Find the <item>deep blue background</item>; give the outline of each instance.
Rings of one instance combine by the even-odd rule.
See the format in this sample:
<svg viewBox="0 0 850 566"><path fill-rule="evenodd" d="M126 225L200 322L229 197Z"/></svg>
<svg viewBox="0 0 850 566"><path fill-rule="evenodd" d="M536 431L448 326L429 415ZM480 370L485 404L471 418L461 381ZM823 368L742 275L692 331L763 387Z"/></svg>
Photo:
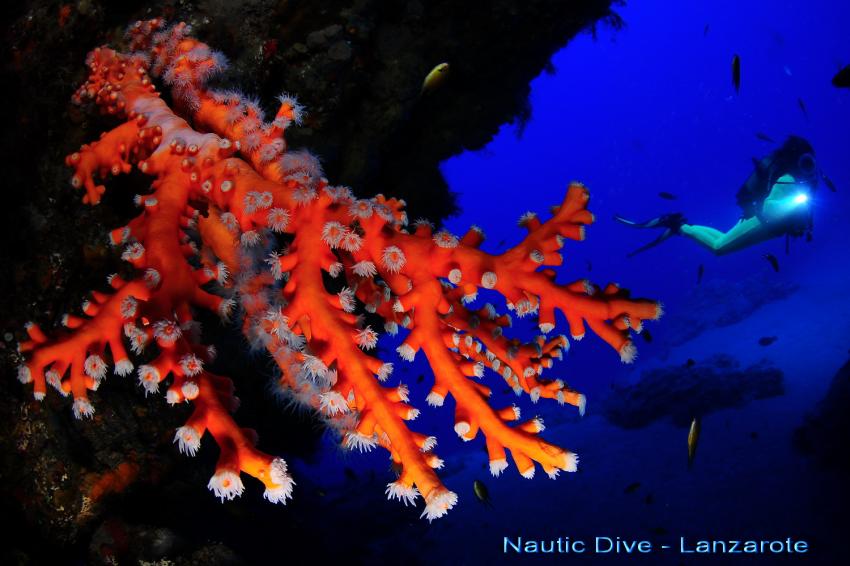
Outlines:
<svg viewBox="0 0 850 566"><path fill-rule="evenodd" d="M292 463L298 476L321 487L316 503L336 509L334 519L373 542L376 556L389 552L409 562L440 560L470 563L500 557L502 536L623 536L673 544L682 535L699 538L807 537L820 553L836 553L846 516L840 509L842 478L820 469L793 449L790 435L825 392L835 371L846 361L850 320L850 250L847 215L850 210L850 91L835 89L829 82L840 66L850 63L850 3L833 1L671 2L633 2L619 10L627 25L623 30L600 29L596 40L586 33L552 58L553 71L532 82L532 118L524 127L508 123L484 150L462 154L444 163L444 173L463 210L446 225L458 235L475 222L489 235L484 250L499 251L522 237L515 221L525 209L544 213L550 205L560 203L569 180L578 179L590 187L596 221L584 243L567 243L561 282L588 276L600 285L612 281L665 303L668 316L651 326L653 344L638 343L641 353L634 368L621 365L615 352L593 336L578 344L549 375L563 377L588 395L588 416L580 421L573 408L518 400L528 416L540 412L552 426L543 436L582 455L581 472L550 482L540 471L533 481L521 479L512 467L498 481L488 476L482 438L463 445L452 432L453 403L434 410L423 403L430 378L416 382L426 369L421 353L413 366L398 361L395 379L411 384L413 403L424 411L412 428L438 434L438 453L448 461L442 479L460 495L459 507L429 527L413 510L383 500L381 487L392 479L385 453L343 456L329 447L318 463ZM792 132L811 140L820 165L839 189L834 194L821 185L815 194L814 241L794 240L787 256L784 240L776 240L719 259L682 237L630 260L625 255L654 235L615 224L614 213L641 218L679 210L693 222L727 230L740 217L734 194L751 170L751 158L766 155L774 146L756 138L759 131L779 142ZM665 421L635 431L618 430L593 411L615 381L638 379L642 369L726 352L747 364L765 357L785 371L786 395L706 417L697 465L690 473L684 464L686 431ZM706 268L703 284L731 285L751 277L800 285L793 297L760 309L740 324L710 331L683 345L671 345L668 330L687 307L700 263ZM472 493L473 478L488 484L494 507L481 506ZM731 81L731 61L735 53L741 56L742 85L737 95ZM513 400L491 373L485 379L498 393L493 404L501 406ZM781 273L774 273L762 256L770 252L780 259ZM763 334L780 337L772 350L756 344ZM576 564L595 564L600 556L571 557ZM382 339L380 348L387 356L399 341ZM679 556L654 556L650 562L679 563ZM354 483L340 472L346 464L359 475ZM638 494L625 494L624 486L640 481ZM676 194L676 201L661 200L659 190ZM606 558L627 564L635 560L623 556ZM709 309L699 315L710 321L716 314ZM651 492L655 503L643 503Z"/></svg>

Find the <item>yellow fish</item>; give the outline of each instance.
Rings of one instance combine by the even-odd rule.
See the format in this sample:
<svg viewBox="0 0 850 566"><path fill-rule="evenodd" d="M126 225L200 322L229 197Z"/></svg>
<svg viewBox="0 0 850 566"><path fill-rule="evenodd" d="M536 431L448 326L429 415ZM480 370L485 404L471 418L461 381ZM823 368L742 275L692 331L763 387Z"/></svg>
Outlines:
<svg viewBox="0 0 850 566"><path fill-rule="evenodd" d="M698 417L694 417L691 424L688 439L688 463L689 467L692 465L695 455L700 433L700 420Z"/></svg>
<svg viewBox="0 0 850 566"><path fill-rule="evenodd" d="M421 94L424 94L435 89L444 83L448 76L450 68L448 63L444 62L437 65L428 73L423 82L421 90Z"/></svg>

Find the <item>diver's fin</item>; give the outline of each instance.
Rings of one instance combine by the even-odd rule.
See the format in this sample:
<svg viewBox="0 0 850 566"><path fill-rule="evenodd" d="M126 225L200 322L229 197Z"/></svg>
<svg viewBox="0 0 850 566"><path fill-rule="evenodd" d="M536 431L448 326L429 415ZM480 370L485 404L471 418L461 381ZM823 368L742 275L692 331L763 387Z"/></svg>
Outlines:
<svg viewBox="0 0 850 566"><path fill-rule="evenodd" d="M668 228L657 238L648 243L641 247L627 254L629 258L641 253L658 245L666 240L676 233L672 228Z"/></svg>
<svg viewBox="0 0 850 566"><path fill-rule="evenodd" d="M662 217L654 218L644 222L638 222L627 219L616 214L613 218L617 221L623 224L631 226L637 228L654 228L660 226L660 221Z"/></svg>
<svg viewBox="0 0 850 566"><path fill-rule="evenodd" d="M614 219L619 222L635 228L665 228L660 236L652 241L628 254L627 257L631 257L658 245L668 239L672 236L680 233L682 225L687 221L681 213L668 213L656 218L643 222L637 222L615 215Z"/></svg>

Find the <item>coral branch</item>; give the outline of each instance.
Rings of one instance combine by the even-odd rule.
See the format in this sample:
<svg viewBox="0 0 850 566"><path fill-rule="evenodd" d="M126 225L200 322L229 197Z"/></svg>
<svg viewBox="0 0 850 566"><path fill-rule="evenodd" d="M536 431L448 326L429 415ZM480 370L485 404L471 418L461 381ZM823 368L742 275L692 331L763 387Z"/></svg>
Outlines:
<svg viewBox="0 0 850 566"><path fill-rule="evenodd" d="M282 134L302 117L303 109L292 96L281 96L279 111L267 122L258 103L232 91L217 91L207 86L208 79L225 66L225 58L191 36L185 23L169 27L157 19L134 24L128 32L130 51L127 55L102 46L86 59L90 75L74 96L75 103L91 103L124 122L68 157L74 187L85 190L83 202L97 205L105 189L95 181L136 169L153 178L150 194L135 197L142 212L127 225L110 232L111 243L125 246L122 256L135 270L129 282L111 276L112 294L94 292L81 317L66 315L67 334L53 339L31 324L19 380L34 383L35 399L44 399L47 383L73 398L76 417L92 416L94 408L88 397L105 377L110 356L116 374L128 375L133 369L122 335L136 355L152 342L157 355L136 370L145 393L157 393L164 382L169 403L191 403L195 410L174 437L181 452L194 456L205 433L210 433L222 452L208 487L223 500L242 495L242 471L264 482L266 499L285 504L295 485L283 460L258 451L256 433L239 427L231 415L239 407L231 379L208 372L215 351L199 343L194 310L214 311L227 321L238 309L242 330L251 343L266 350L279 367L278 389L319 413L348 449L386 448L401 473L386 489L387 496L411 504L422 494L428 520L444 515L458 500L435 473L444 463L433 451L437 439L411 431L406 423L419 415L404 384L387 385L393 366L367 354L380 338L358 310L381 317L385 333L406 332L397 354L409 362L421 350L435 374L427 404L440 407L450 394L456 402L455 431L464 442L484 434L494 476L507 468L507 450L523 477L532 478L537 462L550 477L576 469L578 456L540 439L545 424L538 417L521 422L518 407L492 408L484 380L488 368L534 402L544 397L585 410L585 397L562 382L541 377L570 348L567 336L545 337L556 328L556 311L563 312L574 340L580 340L589 327L630 363L636 355L629 333L662 313L657 302L634 298L614 284L602 289L582 280L564 286L554 280L565 240L584 240L586 226L592 223L586 187L572 183L563 202L545 222L529 212L519 222L529 232L519 244L499 256L482 252L483 232L475 227L460 238L421 221L409 232L404 202L379 195L365 201L323 179L318 160L305 152L288 150ZM536 315L542 335L525 344L504 335L512 320L489 305L473 307L481 289L499 292L517 316ZM176 105L172 110L158 95L155 80L169 86Z"/></svg>

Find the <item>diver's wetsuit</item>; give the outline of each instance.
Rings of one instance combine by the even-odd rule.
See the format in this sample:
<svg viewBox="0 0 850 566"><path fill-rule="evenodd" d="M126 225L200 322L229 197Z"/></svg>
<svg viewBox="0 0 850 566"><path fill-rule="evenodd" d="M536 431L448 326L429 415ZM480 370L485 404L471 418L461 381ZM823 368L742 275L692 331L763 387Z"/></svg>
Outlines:
<svg viewBox="0 0 850 566"><path fill-rule="evenodd" d="M816 166L813 149L807 141L792 135L780 148L761 160L754 160L755 169L738 191L737 200L743 211L742 219L726 233L707 226L687 224L682 214L670 214L642 223L636 223L620 217L614 217L621 222L638 228L665 228L664 232L655 240L635 251L632 255L653 247L675 234L687 236L720 256L783 235L801 235L812 227L811 194L822 174Z"/></svg>
<svg viewBox="0 0 850 566"><path fill-rule="evenodd" d="M680 228L680 234L687 236L719 255L729 253L786 234L799 235L805 232L811 225L809 194L811 188L808 184L797 182L790 174L785 174L776 181L763 203L759 214L739 220L737 224L725 233L707 226L682 224Z"/></svg>

